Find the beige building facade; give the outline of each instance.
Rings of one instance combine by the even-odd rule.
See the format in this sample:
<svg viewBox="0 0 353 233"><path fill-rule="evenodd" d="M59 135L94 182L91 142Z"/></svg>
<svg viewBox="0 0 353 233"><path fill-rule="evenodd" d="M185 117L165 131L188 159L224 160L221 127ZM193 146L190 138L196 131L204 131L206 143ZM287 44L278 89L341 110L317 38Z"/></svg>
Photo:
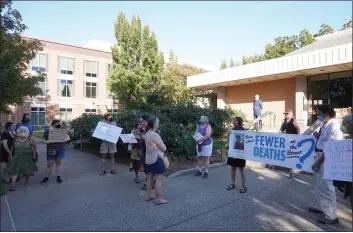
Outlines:
<svg viewBox="0 0 353 233"><path fill-rule="evenodd" d="M230 106L235 109L243 111L247 116L248 120L252 120L253 116L253 102L255 94L259 95L264 104L264 111L269 111L273 113L270 117L264 118L263 122L265 126L270 124L279 126L283 119L283 113L287 107L293 110L296 118L302 126L311 125L316 119L316 107L320 104L329 103L339 112L352 106L352 29L337 32L316 38L316 42L295 51L283 57L260 62L188 77L187 84L189 88L200 88L217 90L217 108L223 108L226 106Z"/></svg>
<svg viewBox="0 0 353 233"><path fill-rule="evenodd" d="M31 114L31 121L36 126L43 126L48 124L56 117L68 122L84 113L103 113L109 110L117 110L117 104L109 95L106 82L112 61L112 54L108 52L42 40L43 47L43 51L39 52L34 60L29 63L28 71L34 74L37 70L46 73L47 77L45 82L39 84L42 89L42 94L33 98L27 98L24 105L20 106L11 106L12 113L8 116L2 115L1 119L2 123L8 120L16 122L21 120L23 114L27 113Z"/></svg>

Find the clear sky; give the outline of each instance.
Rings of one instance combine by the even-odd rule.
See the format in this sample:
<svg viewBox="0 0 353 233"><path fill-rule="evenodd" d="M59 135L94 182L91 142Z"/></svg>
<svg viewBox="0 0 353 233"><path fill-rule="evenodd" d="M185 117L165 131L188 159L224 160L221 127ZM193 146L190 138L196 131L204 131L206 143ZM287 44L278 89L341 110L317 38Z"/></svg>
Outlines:
<svg viewBox="0 0 353 233"><path fill-rule="evenodd" d="M337 30L352 14L352 1L316 1L256 2L216 1L212 2L198 1L193 2L181 1L164 2L160 1L155 2L109 1L14 1L13 7L19 10L23 17L23 21L29 28L24 34L28 36L60 42L78 45L84 45L89 41L93 39L116 43L113 25L119 11L124 11L129 18L134 14L139 14L144 24L148 24L152 30L156 33L160 49L167 52L172 49L178 57L192 61L219 66L223 59L233 57L235 61L241 61L242 55L253 55L257 53L263 53L265 45L272 42L275 37L297 34L303 29L307 29L313 33L317 32L322 23L327 23Z"/></svg>

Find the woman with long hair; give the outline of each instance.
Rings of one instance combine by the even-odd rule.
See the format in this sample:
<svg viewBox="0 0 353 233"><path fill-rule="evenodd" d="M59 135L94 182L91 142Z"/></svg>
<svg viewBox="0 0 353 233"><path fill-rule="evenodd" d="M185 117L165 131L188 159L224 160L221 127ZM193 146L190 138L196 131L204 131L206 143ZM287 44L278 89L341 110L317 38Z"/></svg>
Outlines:
<svg viewBox="0 0 353 233"><path fill-rule="evenodd" d="M162 175L166 170L163 160L164 155L165 156L166 147L160 136L156 131L159 127L159 119L155 117L151 117L148 121L148 127L149 129L144 136L145 140L146 148L146 156L145 160L147 172L148 173L147 182L146 201L152 200L152 187L153 179L155 179L156 204L159 205L168 203L168 201L162 198Z"/></svg>
<svg viewBox="0 0 353 233"><path fill-rule="evenodd" d="M44 131L43 139L45 144L47 144L46 149L47 147L47 161L46 174L45 178L41 181L41 184L45 184L49 181L49 177L52 171L52 169L55 163L55 167L57 178L56 180L59 184L63 182L62 181L60 173L60 171L62 160L65 156L65 144L64 142L58 143L50 143L48 142L49 136L49 130L58 130L62 128L63 127L59 119L54 119L51 124L50 129L46 128Z"/></svg>
<svg viewBox="0 0 353 233"><path fill-rule="evenodd" d="M1 160L0 158L1 166L1 174L4 174L4 181L5 183L9 183L11 182L5 175L6 174L5 172L9 165L10 161L11 150L13 143L15 135L12 131L11 128L13 123L11 122L6 122L5 125L5 130L1 135L0 148L1 152L0 150Z"/></svg>
<svg viewBox="0 0 353 233"><path fill-rule="evenodd" d="M7 170L7 174L12 177L12 186L10 192L15 190L16 181L18 174L25 174L26 180L23 187L27 187L32 173L36 172L38 170L36 165L37 157L37 153L34 140L30 137L28 128L23 126L18 128L11 151L10 159L11 161L8 169Z"/></svg>
<svg viewBox="0 0 353 233"><path fill-rule="evenodd" d="M240 189L240 193L244 193L247 192L246 183L246 177L245 172L246 160L235 158L228 157L227 164L231 166L231 181L232 183L225 189L230 190L231 190L235 188L236 173L238 167L241 175L242 184L242 188ZM232 130L245 130L243 126L243 120L241 117L237 117L234 119L233 126L234 126ZM244 149L244 144L241 148L240 146L239 149ZM234 148L237 149L239 148Z"/></svg>
<svg viewBox="0 0 353 233"><path fill-rule="evenodd" d="M137 143L131 144L129 146L131 155L130 170L131 171L133 170L135 173L135 181L136 183L140 183L139 175L139 171L144 169L140 169L144 167L144 164L142 143L144 143L143 136L141 132L142 125L140 119L135 125L134 129L131 132L134 136L137 141Z"/></svg>

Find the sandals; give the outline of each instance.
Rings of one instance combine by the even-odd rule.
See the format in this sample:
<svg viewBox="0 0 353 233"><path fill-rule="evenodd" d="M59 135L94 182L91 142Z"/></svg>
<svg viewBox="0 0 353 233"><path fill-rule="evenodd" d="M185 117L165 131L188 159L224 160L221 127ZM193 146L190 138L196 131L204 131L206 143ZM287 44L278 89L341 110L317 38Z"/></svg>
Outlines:
<svg viewBox="0 0 353 233"><path fill-rule="evenodd" d="M162 199L157 202L155 203L158 205L168 204L167 203L169 202L166 200Z"/></svg>
<svg viewBox="0 0 353 233"><path fill-rule="evenodd" d="M235 188L235 185L234 184L230 184L226 189L227 190L231 190ZM240 193L246 193L247 192L247 188L243 186L240 190Z"/></svg>
<svg viewBox="0 0 353 233"><path fill-rule="evenodd" d="M111 170L111 174L115 174L114 175L118 173L114 170Z"/></svg>
<svg viewBox="0 0 353 233"><path fill-rule="evenodd" d="M140 178L135 178L135 183L139 183L142 182L138 179Z"/></svg>
<svg viewBox="0 0 353 233"><path fill-rule="evenodd" d="M243 186L240 191L240 193L246 193L247 192L247 188Z"/></svg>
<svg viewBox="0 0 353 233"><path fill-rule="evenodd" d="M108 173L104 170L103 170L99 173L100 177L102 175L104 175Z"/></svg>

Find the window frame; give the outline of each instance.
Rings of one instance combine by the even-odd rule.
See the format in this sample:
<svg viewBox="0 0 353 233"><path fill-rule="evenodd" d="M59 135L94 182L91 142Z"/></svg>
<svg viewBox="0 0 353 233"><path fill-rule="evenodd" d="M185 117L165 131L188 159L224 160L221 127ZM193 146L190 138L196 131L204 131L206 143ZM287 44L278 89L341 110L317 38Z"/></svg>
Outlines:
<svg viewBox="0 0 353 233"><path fill-rule="evenodd" d="M34 115L33 117L33 113L37 113L37 121L39 124L40 120L40 113L44 113L44 123L43 125L37 124L32 124L35 126L43 126L47 123L45 122L46 116L46 107L31 107L30 115L33 120ZM37 109L38 110L33 110L33 109Z"/></svg>
<svg viewBox="0 0 353 233"><path fill-rule="evenodd" d="M47 72L48 70L48 57L49 57L47 53L38 52L37 54L36 52L36 57L30 61L29 68L29 70L36 72ZM41 66L41 61L40 56L42 56L40 55L45 56L45 67L43 66ZM34 66L34 62L37 57L38 55L38 64L35 64ZM33 67L36 67L36 69L33 69ZM43 68L42 70L39 68Z"/></svg>
<svg viewBox="0 0 353 233"><path fill-rule="evenodd" d="M60 107L59 112L60 112L60 116L61 120L65 121L66 122L71 122L73 119L72 112L73 114L73 108L64 107ZM71 119L68 120L67 117L67 113L70 112L71 112ZM65 119L63 119L62 114L62 112L66 113L65 114ZM70 109L72 111L67 111ZM65 111L61 111L64 109Z"/></svg>
<svg viewBox="0 0 353 233"><path fill-rule="evenodd" d="M96 82L84 82L84 97L87 99L97 99L98 97L98 83ZM90 88L91 97L87 97L87 87ZM95 90L95 95L96 96L92 97L92 90L94 86ZM92 85L88 85L88 83L90 84ZM91 84L96 84L94 85Z"/></svg>
<svg viewBox="0 0 353 233"><path fill-rule="evenodd" d="M99 66L99 62L97 61L86 59L84 61L84 73L85 77L92 78L97 78L98 76ZM97 73L91 73L87 72L87 67L88 67L87 63L94 64L96 64L96 67L95 72Z"/></svg>
<svg viewBox="0 0 353 233"><path fill-rule="evenodd" d="M75 84L74 80L66 79L59 79L58 82L58 95L62 98L73 98L75 96L75 92L74 87L75 89ZM62 83L60 82L64 81L66 82L65 86L67 86L71 85L71 91L72 89L71 96L63 96L62 93L61 85ZM68 84L68 82L71 82L71 84ZM66 89L66 93L67 95L67 91Z"/></svg>
<svg viewBox="0 0 353 233"><path fill-rule="evenodd" d="M64 56L59 55L58 58L58 64L59 62L58 69L60 74L63 75L69 75L71 76L75 74L75 59L74 57ZM71 70L67 67L69 67L68 64L69 59L72 59L73 61L73 70ZM66 69L62 69L61 59L66 59ZM70 71L73 73L68 73Z"/></svg>
<svg viewBox="0 0 353 233"><path fill-rule="evenodd" d="M85 114L93 114L91 113L96 114L97 113L97 109L91 108L85 108Z"/></svg>

